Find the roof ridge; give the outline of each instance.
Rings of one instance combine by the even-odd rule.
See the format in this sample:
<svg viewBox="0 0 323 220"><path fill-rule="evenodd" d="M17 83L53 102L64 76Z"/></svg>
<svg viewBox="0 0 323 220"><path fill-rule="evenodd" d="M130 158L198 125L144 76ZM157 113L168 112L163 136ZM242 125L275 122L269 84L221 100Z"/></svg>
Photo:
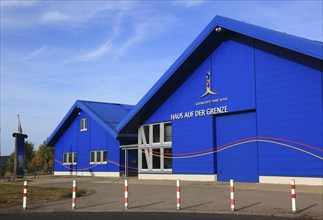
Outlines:
<svg viewBox="0 0 323 220"><path fill-rule="evenodd" d="M98 101L84 100L77 100L77 101L85 103L84 102L96 103L101 104L119 105L133 106L135 105L121 103L107 102Z"/></svg>

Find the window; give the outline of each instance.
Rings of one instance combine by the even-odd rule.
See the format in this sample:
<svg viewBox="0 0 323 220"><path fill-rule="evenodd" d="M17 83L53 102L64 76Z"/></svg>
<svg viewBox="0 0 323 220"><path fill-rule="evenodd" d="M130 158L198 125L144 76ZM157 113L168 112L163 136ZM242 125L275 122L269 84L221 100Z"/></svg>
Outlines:
<svg viewBox="0 0 323 220"><path fill-rule="evenodd" d="M138 131L138 147L139 171L151 171L172 172L172 126L171 122L166 122L164 123L160 123L145 125L141 126ZM151 142L148 141L151 140Z"/></svg>
<svg viewBox="0 0 323 220"><path fill-rule="evenodd" d="M95 153L96 152L92 151L90 153L90 163L95 163Z"/></svg>
<svg viewBox="0 0 323 220"><path fill-rule="evenodd" d="M102 150L100 151L91 151L90 154L90 163L94 164L97 163L107 163L107 152L106 150Z"/></svg>
<svg viewBox="0 0 323 220"><path fill-rule="evenodd" d="M152 169L160 169L161 167L161 158L160 149L152 149L153 151L153 165Z"/></svg>
<svg viewBox="0 0 323 220"><path fill-rule="evenodd" d="M86 131L87 129L87 118L82 118L80 121L80 130L82 131Z"/></svg>
<svg viewBox="0 0 323 220"><path fill-rule="evenodd" d="M149 138L149 126L143 126L144 133L145 135L147 145L148 144L150 143Z"/></svg>
<svg viewBox="0 0 323 220"><path fill-rule="evenodd" d="M172 169L172 148L164 148L164 169Z"/></svg>
<svg viewBox="0 0 323 220"><path fill-rule="evenodd" d="M102 163L103 162L107 162L107 151L103 151Z"/></svg>
<svg viewBox="0 0 323 220"><path fill-rule="evenodd" d="M171 123L165 123L164 126L164 142L171 142L172 140L172 127Z"/></svg>
<svg viewBox="0 0 323 220"><path fill-rule="evenodd" d="M63 164L68 165L73 164L77 164L77 153L75 152L70 152L68 153L64 153L63 156Z"/></svg>
<svg viewBox="0 0 323 220"><path fill-rule="evenodd" d="M160 141L160 124L157 124L153 125L153 143L159 143Z"/></svg>

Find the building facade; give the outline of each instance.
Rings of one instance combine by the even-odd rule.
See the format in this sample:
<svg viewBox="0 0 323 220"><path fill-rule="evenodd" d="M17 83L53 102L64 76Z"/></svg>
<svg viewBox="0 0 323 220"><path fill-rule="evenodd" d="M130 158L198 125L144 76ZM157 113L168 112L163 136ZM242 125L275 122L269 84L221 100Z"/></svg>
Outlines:
<svg viewBox="0 0 323 220"><path fill-rule="evenodd" d="M233 179L238 182L289 183L291 178L296 179L299 184L316 185L323 185L323 42L313 41L222 17L216 16L201 33L147 93L134 107L121 105L117 108L111 108L110 104L98 107L91 102L77 101L46 144L55 146L55 174L66 174L75 168L83 175L98 172L103 175L117 176L124 168L127 173L129 167L135 168L139 179L175 179L209 181L226 181ZM103 111L113 115L113 120L106 120L104 116L99 116ZM123 114L114 115L124 108ZM82 130L87 123L87 130ZM80 171L84 166L85 172Z"/></svg>
<svg viewBox="0 0 323 220"><path fill-rule="evenodd" d="M296 178L300 184L322 185L323 163L323 115L322 96L323 92L322 67L323 48L322 43L308 40L229 19L217 16L168 70L117 127L119 133L138 133L138 169L139 178L160 179L176 179L222 181L234 180L243 182L288 183L291 178Z"/></svg>
<svg viewBox="0 0 323 220"><path fill-rule="evenodd" d="M124 164L124 156L120 150L120 140L117 139L117 134L114 129L123 117L131 110L133 106L127 105L106 103L87 101L77 101L75 103L47 141L46 145L54 146L54 156L55 160L54 167L54 175L68 175L91 176L105 176L120 177L120 172L124 172L124 167L119 165Z"/></svg>

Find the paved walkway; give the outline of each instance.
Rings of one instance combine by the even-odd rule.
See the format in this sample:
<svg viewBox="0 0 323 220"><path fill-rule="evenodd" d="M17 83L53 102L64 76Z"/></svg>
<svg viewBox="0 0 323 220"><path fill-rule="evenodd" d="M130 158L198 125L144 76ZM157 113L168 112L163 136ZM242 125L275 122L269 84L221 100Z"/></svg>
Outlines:
<svg viewBox="0 0 323 220"><path fill-rule="evenodd" d="M77 198L76 212L118 212L122 211L133 212L186 212L209 213L228 213L233 214L230 210L229 183L217 182L197 182L181 181L181 190L182 210L176 210L176 181L139 180L135 178L130 178L128 182L129 186L129 209L124 211L124 179L114 178L76 177L78 188L91 189L96 191L95 193L85 197ZM290 185L268 184L242 183L235 183L236 210L235 214L256 215L263 215L288 217L323 219L323 191L322 187L316 186L306 186L296 185L298 214L291 214L291 204ZM29 205L27 203L28 211L23 211L20 206L2 208L1 213L32 212L62 212L71 211L71 199L66 199L60 201ZM36 179L31 179L29 185L40 186L72 187L72 177L59 177L49 176Z"/></svg>

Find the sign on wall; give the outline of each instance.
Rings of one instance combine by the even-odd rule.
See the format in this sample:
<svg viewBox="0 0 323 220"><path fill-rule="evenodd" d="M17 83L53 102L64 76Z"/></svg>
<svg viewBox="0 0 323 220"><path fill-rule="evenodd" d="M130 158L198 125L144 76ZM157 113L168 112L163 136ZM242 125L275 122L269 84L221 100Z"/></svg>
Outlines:
<svg viewBox="0 0 323 220"><path fill-rule="evenodd" d="M227 105L222 105L224 106L215 107L211 107L202 109L183 112L182 112L171 114L171 120L177 120L191 118L196 117L200 117L209 115L213 115L226 113L229 111ZM223 102L227 101L229 99L226 97L217 97L218 93L212 91L211 84L211 72L210 70L206 72L206 89L205 93L201 96L198 98L202 98L210 96L210 99L196 102L194 106L201 106L207 104Z"/></svg>

